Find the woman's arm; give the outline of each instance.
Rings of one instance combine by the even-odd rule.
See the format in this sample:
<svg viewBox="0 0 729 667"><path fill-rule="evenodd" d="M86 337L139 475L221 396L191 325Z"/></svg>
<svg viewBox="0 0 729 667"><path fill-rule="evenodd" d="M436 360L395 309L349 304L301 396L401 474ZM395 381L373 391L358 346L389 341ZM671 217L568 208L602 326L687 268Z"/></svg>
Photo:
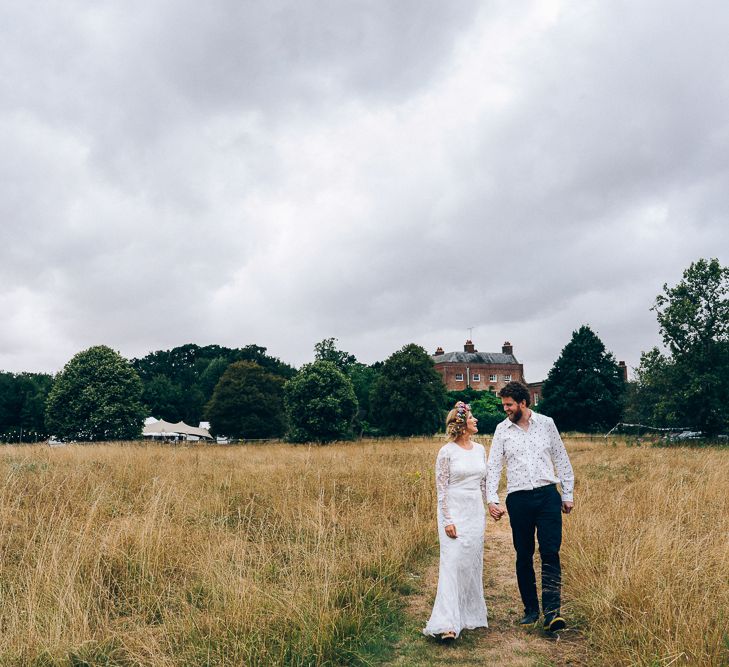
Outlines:
<svg viewBox="0 0 729 667"><path fill-rule="evenodd" d="M436 461L436 486L439 512L443 518L446 533L449 537L456 538L456 533L455 526L450 515L448 503L448 489L450 478L450 461L446 452L441 448Z"/></svg>

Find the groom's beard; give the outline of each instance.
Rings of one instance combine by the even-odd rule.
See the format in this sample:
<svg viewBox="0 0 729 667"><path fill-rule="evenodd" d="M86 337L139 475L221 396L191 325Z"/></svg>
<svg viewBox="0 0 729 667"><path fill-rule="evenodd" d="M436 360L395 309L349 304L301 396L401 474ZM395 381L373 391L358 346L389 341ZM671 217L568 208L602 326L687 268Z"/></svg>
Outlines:
<svg viewBox="0 0 729 667"><path fill-rule="evenodd" d="M518 408L515 412L508 416L509 420L515 423L519 422L523 415L522 409Z"/></svg>

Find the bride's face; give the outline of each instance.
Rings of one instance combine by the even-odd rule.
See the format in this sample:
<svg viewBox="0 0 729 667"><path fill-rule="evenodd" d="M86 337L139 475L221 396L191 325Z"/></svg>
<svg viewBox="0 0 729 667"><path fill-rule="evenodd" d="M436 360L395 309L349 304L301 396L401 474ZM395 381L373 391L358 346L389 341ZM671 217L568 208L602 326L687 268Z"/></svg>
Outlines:
<svg viewBox="0 0 729 667"><path fill-rule="evenodd" d="M469 413L466 422L466 432L471 435L477 433L478 431L477 425L478 421L471 413Z"/></svg>

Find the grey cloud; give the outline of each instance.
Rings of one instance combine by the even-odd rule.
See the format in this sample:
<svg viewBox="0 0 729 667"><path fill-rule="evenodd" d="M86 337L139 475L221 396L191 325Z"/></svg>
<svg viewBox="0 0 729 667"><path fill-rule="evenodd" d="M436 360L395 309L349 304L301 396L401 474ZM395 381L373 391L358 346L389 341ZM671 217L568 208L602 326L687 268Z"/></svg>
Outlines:
<svg viewBox="0 0 729 667"><path fill-rule="evenodd" d="M280 1L265 3L224 2L201 10L199 3L170 3L152 14L141 29L142 41L149 46L162 71L184 98L217 111L231 104L267 109L286 103L314 102L317 95L327 98L349 92L359 95L393 95L397 98L425 85L452 44L452 39L474 13L477 3L467 2L449 5L432 0L391 3L353 2L296 2ZM162 41L158 39L160 26L169 26Z"/></svg>
<svg viewBox="0 0 729 667"><path fill-rule="evenodd" d="M13 76L6 80L6 93L13 91L20 104L54 113L68 122L79 121L81 131L125 130L128 135L153 130L150 138L171 121L248 109L279 115L305 110L305 105L337 100L343 95L401 97L426 86L452 48L455 39L474 15L478 2L441 3L434 0L407 0L398 3L278 1L262 3L228 1L207 5L191 2L120 2L94 6L71 2L42 13L33 3L8 5L3 12L9 40L4 50Z"/></svg>
<svg viewBox="0 0 729 667"><path fill-rule="evenodd" d="M2 248L0 301L17 316L0 341L0 364L33 370L91 343L106 342L131 355L186 342L267 345L271 352L295 364L311 359L313 343L332 334L362 360L379 360L409 341L457 349L472 325L479 349L494 350L511 338L531 380L544 375L573 330L587 322L601 333L610 349L634 366L640 351L657 343L657 328L650 307L663 282L678 280L681 270L700 255L726 258L727 138L726 7L716 2L705 13L681 4L532 3L523 7L414 1L410 2L140 3L65 3L40 13L37 5L6 4L0 12L4 33L0 56L8 74L0 84L0 241ZM39 333L22 336L35 316Z"/></svg>

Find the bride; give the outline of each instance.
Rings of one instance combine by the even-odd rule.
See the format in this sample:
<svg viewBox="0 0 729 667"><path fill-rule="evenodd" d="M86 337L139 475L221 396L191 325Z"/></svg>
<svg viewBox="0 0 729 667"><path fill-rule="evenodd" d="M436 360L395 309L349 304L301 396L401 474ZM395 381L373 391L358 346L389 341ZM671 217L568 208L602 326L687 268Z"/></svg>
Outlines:
<svg viewBox="0 0 729 667"><path fill-rule="evenodd" d="M441 448L436 458L436 484L438 503L438 527L440 546L439 578L436 597L432 613L423 633L446 640L456 639L462 630L488 626L482 579L485 520L486 477L486 457L484 447L469 438L478 432L477 420L471 413L469 405L459 401L448 414L446 421L446 431L450 441Z"/></svg>

